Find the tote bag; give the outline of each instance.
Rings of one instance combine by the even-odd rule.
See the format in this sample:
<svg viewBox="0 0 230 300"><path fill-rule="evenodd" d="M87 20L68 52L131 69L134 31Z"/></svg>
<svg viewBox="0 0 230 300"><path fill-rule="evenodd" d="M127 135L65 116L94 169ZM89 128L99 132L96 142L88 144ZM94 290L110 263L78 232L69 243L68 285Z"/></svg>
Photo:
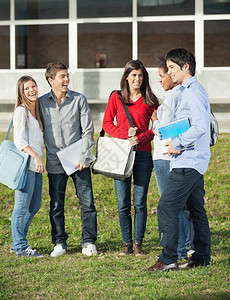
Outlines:
<svg viewBox="0 0 230 300"><path fill-rule="evenodd" d="M8 138L12 124L12 121L11 121L5 140L1 143L0 148L0 182L5 185L12 189L16 190L20 190L24 187L26 182L28 169L30 161L30 156L23 151L18 150L14 143L8 140ZM29 139L28 126L27 129L27 138L29 144Z"/></svg>
<svg viewBox="0 0 230 300"><path fill-rule="evenodd" d="M135 154L136 152L133 147L128 140L124 139L115 138L109 137L104 137L102 136L98 138L97 145L97 151L96 160L93 165L92 170L93 174L101 174L110 178L118 179L119 180L123 180L131 176L135 159Z"/></svg>
<svg viewBox="0 0 230 300"><path fill-rule="evenodd" d="M98 139L97 144L96 159L93 165L92 170L93 174L101 174L108 177L120 180L123 180L131 176L135 159L136 147L131 145L127 139L123 139L108 137L104 137L105 131L102 129L100 133L100 137ZM129 111L126 105L122 102L130 127L134 127L133 121Z"/></svg>

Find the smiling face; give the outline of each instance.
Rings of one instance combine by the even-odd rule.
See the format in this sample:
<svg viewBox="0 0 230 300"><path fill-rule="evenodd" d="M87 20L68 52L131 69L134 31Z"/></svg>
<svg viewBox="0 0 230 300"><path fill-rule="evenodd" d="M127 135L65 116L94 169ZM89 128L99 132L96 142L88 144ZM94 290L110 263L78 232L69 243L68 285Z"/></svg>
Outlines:
<svg viewBox="0 0 230 300"><path fill-rule="evenodd" d="M171 78L169 74L165 72L164 68L159 68L158 71L159 78L159 82L164 90L166 91L172 89L174 85Z"/></svg>
<svg viewBox="0 0 230 300"><path fill-rule="evenodd" d="M143 82L143 73L141 69L137 69L139 70L134 70L130 72L126 79L128 82L130 91L131 90L140 90L140 88Z"/></svg>
<svg viewBox="0 0 230 300"><path fill-rule="evenodd" d="M38 88L35 82L31 80L28 80L30 81L25 82L23 90L25 97L31 102L33 102L37 100L38 96Z"/></svg>
<svg viewBox="0 0 230 300"><path fill-rule="evenodd" d="M167 60L168 73L170 76L174 85L178 84L182 84L188 79L191 77L189 70L189 66L186 62L184 65L181 70L179 65L170 60Z"/></svg>
<svg viewBox="0 0 230 300"><path fill-rule="evenodd" d="M49 82L51 86L51 87L55 94L61 94L65 95L68 89L69 82L70 82L68 70L61 70L57 72L55 77L54 79L50 78L49 77Z"/></svg>

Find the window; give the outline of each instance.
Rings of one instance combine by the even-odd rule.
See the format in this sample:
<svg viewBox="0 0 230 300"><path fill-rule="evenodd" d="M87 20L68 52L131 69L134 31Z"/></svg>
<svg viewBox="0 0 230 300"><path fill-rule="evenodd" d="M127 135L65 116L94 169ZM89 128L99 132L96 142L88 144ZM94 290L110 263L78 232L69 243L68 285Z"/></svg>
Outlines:
<svg viewBox="0 0 230 300"><path fill-rule="evenodd" d="M0 68L2 69L6 69L10 67L10 30L9 26L0 26L0 45L4 45L5 46L0 47Z"/></svg>
<svg viewBox="0 0 230 300"><path fill-rule="evenodd" d="M0 3L0 20L9 20L10 18L10 0L1 0Z"/></svg>
<svg viewBox="0 0 230 300"><path fill-rule="evenodd" d="M16 68L45 68L48 62L60 61L68 66L68 25L35 25L25 26L21 25L16 27Z"/></svg>
<svg viewBox="0 0 230 300"><path fill-rule="evenodd" d="M131 23L109 23L105 24L79 24L78 31L78 68L89 68L102 67L115 68L124 67L127 61L132 58L132 27Z"/></svg>
<svg viewBox="0 0 230 300"><path fill-rule="evenodd" d="M204 26L204 67L213 67L230 66L230 20L223 20L221 21L205 21Z"/></svg>
<svg viewBox="0 0 230 300"><path fill-rule="evenodd" d="M194 0L137 0L138 8L138 16L153 16L172 15L193 15L195 11L195 7Z"/></svg>
<svg viewBox="0 0 230 300"><path fill-rule="evenodd" d="M127 17L132 15L132 0L78 0L77 3L77 14L78 18L86 18L117 17Z"/></svg>
<svg viewBox="0 0 230 300"><path fill-rule="evenodd" d="M139 34L138 39L139 42L138 47L139 59L143 62L146 67L158 67L160 61L159 58L165 55L171 49L179 47L183 47L188 49L194 53L194 23L181 21L182 22L158 22L144 23L140 22L138 25Z"/></svg>
<svg viewBox="0 0 230 300"><path fill-rule="evenodd" d="M230 0L204 0L204 14L230 14Z"/></svg>
<svg viewBox="0 0 230 300"><path fill-rule="evenodd" d="M70 1L64 0L32 0L34 1L28 0L15 0L15 19L21 20L28 19L47 19L64 18L68 18L68 2Z"/></svg>

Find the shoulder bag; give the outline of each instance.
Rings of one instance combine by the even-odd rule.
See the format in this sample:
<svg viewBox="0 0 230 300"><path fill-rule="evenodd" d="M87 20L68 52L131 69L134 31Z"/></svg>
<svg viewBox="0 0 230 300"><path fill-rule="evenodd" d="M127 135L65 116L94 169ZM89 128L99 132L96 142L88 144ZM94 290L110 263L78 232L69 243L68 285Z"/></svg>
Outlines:
<svg viewBox="0 0 230 300"><path fill-rule="evenodd" d="M12 189L17 190L24 188L26 182L29 164L30 162L30 155L23 151L18 150L14 143L8 139L11 128L14 119L12 119L7 132L5 140L1 143L0 148L0 182L5 185ZM27 139L29 145L29 132L27 126Z"/></svg>
<svg viewBox="0 0 230 300"><path fill-rule="evenodd" d="M98 139L97 144L96 159L93 165L92 170L93 174L101 174L107 177L116 179L123 180L131 176L135 159L136 147L132 146L130 142L126 139L122 139L109 137L104 137L105 131L102 129L100 133L100 137ZM130 127L134 127L133 121L127 106L122 103L129 123Z"/></svg>

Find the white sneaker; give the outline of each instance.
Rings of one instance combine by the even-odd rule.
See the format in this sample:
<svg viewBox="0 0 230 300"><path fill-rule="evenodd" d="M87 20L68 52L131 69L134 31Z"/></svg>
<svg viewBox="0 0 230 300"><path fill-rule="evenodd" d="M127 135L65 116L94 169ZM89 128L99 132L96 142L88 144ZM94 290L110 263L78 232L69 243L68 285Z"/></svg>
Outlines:
<svg viewBox="0 0 230 300"><path fill-rule="evenodd" d="M191 249L188 251L187 250L187 255L189 255L189 256L193 254L195 251Z"/></svg>
<svg viewBox="0 0 230 300"><path fill-rule="evenodd" d="M56 257L66 254L66 248L63 248L65 247L61 244L57 244L54 248L55 249L51 252L50 256L52 257Z"/></svg>
<svg viewBox="0 0 230 300"><path fill-rule="evenodd" d="M97 252L96 248L94 244L89 244L87 247L83 248L82 249L82 253L88 256L96 255L97 253Z"/></svg>

